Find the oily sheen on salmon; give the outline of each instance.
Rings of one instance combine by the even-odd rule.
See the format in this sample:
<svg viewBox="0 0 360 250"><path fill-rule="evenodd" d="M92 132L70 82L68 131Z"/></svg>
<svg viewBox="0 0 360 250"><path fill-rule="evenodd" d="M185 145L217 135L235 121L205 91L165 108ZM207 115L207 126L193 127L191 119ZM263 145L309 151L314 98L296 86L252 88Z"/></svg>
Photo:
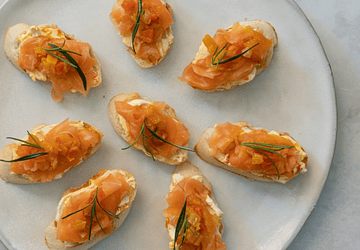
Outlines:
<svg viewBox="0 0 360 250"><path fill-rule="evenodd" d="M90 88L95 87L101 84L101 76L100 65L90 45L79 40L75 40L73 35L67 34L61 30L55 25L34 25L30 26L22 23L10 27L6 33L4 46L5 54L16 67L30 76L34 81L38 80L52 82L52 88L51 95L53 100L57 102L61 101L65 92L79 92L86 96ZM55 50L54 46L61 49ZM59 51L65 51L66 55ZM68 56L72 57L69 60Z"/></svg>
<svg viewBox="0 0 360 250"><path fill-rule="evenodd" d="M172 14L172 10L169 4L165 3L161 0L117 0L110 15L110 18L115 28L119 31L119 35L123 38L123 43L127 46L127 50L136 62L142 67L150 67L156 65L164 58L173 42L173 34L170 26L173 24ZM142 12L139 12L139 2L140 4Z"/></svg>
<svg viewBox="0 0 360 250"><path fill-rule="evenodd" d="M55 219L45 230L45 241L50 249L87 249L106 237L119 227L125 219L129 212L132 203L136 194L136 185L135 178L125 170L121 169L109 169L105 170L101 170L86 183L77 188L71 188L64 192L57 209Z"/></svg>
<svg viewBox="0 0 360 250"><path fill-rule="evenodd" d="M18 141L7 145L2 151L0 155L0 174L2 179L6 181L21 184L29 184L39 182L47 182L57 178L61 178L64 173L76 166L95 152L100 145L103 134L95 127L81 121L70 121L67 119L60 123L51 125L41 124L33 128L23 140L23 142Z"/></svg>
<svg viewBox="0 0 360 250"><path fill-rule="evenodd" d="M277 35L274 28L268 23L260 20L255 20L247 22L235 22L232 27L225 30L220 28L213 37L206 34L201 44L199 50L194 59L184 70L182 76L178 79L187 83L195 89L211 92L212 91L230 89L237 85L240 85L250 81L258 74L268 67L272 58L274 48L277 44Z"/></svg>
<svg viewBox="0 0 360 250"><path fill-rule="evenodd" d="M221 221L223 213L218 206L212 194L211 185L209 181L204 177L200 170L189 162L185 163L177 167L172 176L172 180L169 193L167 194L166 199L168 206L163 212L166 219L165 225L168 230L170 238L169 248L174 249L174 243L177 249L190 250L226 250L226 244L222 242L222 236L223 226ZM178 231L175 228L183 228Z"/></svg>
<svg viewBox="0 0 360 250"><path fill-rule="evenodd" d="M174 165L180 164L186 160L187 156L187 151L174 145L182 147L187 147L190 136L187 129L183 123L179 122L173 109L164 102L153 101L149 99L142 97L137 93L119 94L111 99L108 106L109 117L113 127L121 137L133 147L158 160ZM162 140L154 136L150 130L156 133Z"/></svg>
<svg viewBox="0 0 360 250"><path fill-rule="evenodd" d="M234 124L228 122L221 124L215 125L214 128L208 128L195 146L196 153L205 161L250 179L265 181L271 181L285 183L301 173L306 172L308 157L306 153L297 141L288 134L251 126L245 122L238 122Z"/></svg>

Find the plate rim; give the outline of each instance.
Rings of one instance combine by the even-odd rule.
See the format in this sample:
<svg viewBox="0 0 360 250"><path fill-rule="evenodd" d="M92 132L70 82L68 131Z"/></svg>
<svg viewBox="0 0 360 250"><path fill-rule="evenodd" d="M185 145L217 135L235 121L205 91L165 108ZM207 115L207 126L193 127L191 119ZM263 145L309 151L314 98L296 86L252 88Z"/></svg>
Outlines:
<svg viewBox="0 0 360 250"><path fill-rule="evenodd" d="M294 7L300 12L302 17L310 26L314 34L315 34L322 49L322 53L325 57L330 73L331 77L331 90L333 98L332 101L334 101L333 106L334 104L334 113L333 117L334 125L334 130L332 134L333 136L331 141L332 143L331 147L332 149L332 154L327 171L326 177L321 189L315 200L315 203L312 209L309 213L305 220L296 234L291 235L286 244L284 248L288 247L291 243L297 236L303 228L305 224L310 217L316 206L320 198L325 186L328 179L329 173L330 172L334 157L338 138L338 111L335 84L334 77L331 65L323 45L320 38L312 24L304 12L301 8L296 2L295 0L285 0L288 2L294 3L293 7ZM12 249L6 239L0 233L0 240L2 244L4 244L7 249ZM0 13L5 5L9 3L14 1L6 0L0 7Z"/></svg>

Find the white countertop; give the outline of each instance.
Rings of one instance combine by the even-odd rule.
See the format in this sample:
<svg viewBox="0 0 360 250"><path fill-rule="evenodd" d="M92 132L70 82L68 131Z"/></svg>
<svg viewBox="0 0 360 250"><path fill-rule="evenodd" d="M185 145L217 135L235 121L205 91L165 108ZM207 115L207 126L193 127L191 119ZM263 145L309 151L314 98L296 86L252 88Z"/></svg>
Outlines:
<svg viewBox="0 0 360 250"><path fill-rule="evenodd" d="M360 48L359 43L360 35L359 31L360 23L360 2L356 0L339 1L335 0L321 0L315 1L297 0L298 5L302 8L321 40L331 65L333 73L337 100L338 116L338 126L336 150L330 172L322 194L313 212L298 235L289 247L288 250L301 249L360 249L359 233L360 229L360 187L359 183L360 177L360 155L357 151L360 147L360 103L359 99L360 93ZM6 249L0 243L0 250ZM0 0L0 6L6 1Z"/></svg>

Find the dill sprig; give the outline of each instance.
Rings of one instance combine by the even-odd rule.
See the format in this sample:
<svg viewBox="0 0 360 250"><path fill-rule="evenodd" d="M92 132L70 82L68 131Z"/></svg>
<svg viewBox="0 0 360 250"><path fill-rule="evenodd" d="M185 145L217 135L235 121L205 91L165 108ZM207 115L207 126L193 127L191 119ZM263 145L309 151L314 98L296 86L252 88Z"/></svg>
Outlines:
<svg viewBox="0 0 360 250"><path fill-rule="evenodd" d="M106 234L107 234L106 232L101 225L98 219L96 209L96 204L98 204L101 209L105 212L111 216L117 218L115 219L119 219L119 217L103 208L98 200L97 196L98 192L98 187L96 187L96 189L94 197L89 204L82 208L65 216L60 219L63 219L68 218L68 217L77 213L85 209L91 205L92 205L91 210L90 222L89 229L89 239L88 237L89 241L91 237L92 225L94 217L95 217L96 221L100 227L102 231Z"/></svg>
<svg viewBox="0 0 360 250"><path fill-rule="evenodd" d="M256 46L260 44L258 43L256 44L247 49L239 54L236 55L231 57L224 60L221 60L226 56L227 52L227 50L216 62L216 59L220 54L226 47L228 44L227 42L218 52L218 46L217 46L213 55L212 56L212 60L211 65L214 66L218 67L219 64L224 64L234 60L240 57L252 49Z"/></svg>
<svg viewBox="0 0 360 250"><path fill-rule="evenodd" d="M282 158L283 159L285 159L286 158L282 155L276 152L277 151L279 151L285 149L293 148L295 146L276 145L263 143L251 142L244 142L240 145L251 148L265 156L266 158L270 160L270 161L274 167L277 173L278 181L280 178L280 174L278 169L275 163L274 162L264 151L274 154Z"/></svg>
<svg viewBox="0 0 360 250"><path fill-rule="evenodd" d="M179 236L182 236L181 241L181 242L178 247L178 249L180 249L185 241L187 236L187 229L190 229L191 233L193 233L196 237L197 235L191 228L188 221L188 214L186 214L187 197L185 197L185 201L179 216L176 226L175 234L174 239L174 245L173 250L176 250L176 242Z"/></svg>
<svg viewBox="0 0 360 250"><path fill-rule="evenodd" d="M132 147L137 143L141 136L142 138L143 145L146 151L151 155L153 160L155 161L154 155L147 141L147 139L150 139L155 138L170 145L177 147L177 148L193 152L195 152L195 150L190 148L185 147L174 144L166 140L160 136L156 133L157 129L157 127L156 126L155 130L150 129L146 122L146 118L143 123L138 136L132 144L127 147L121 149L124 150L128 149ZM151 136L146 136L145 131L146 131L145 128L153 135Z"/></svg>
<svg viewBox="0 0 360 250"><path fill-rule="evenodd" d="M44 151L45 151L39 144L34 137L29 131L27 131L28 135L33 139L34 143L29 142L24 140L12 137L6 137L6 139L11 139L17 141L22 142L21 146L26 146L40 149ZM10 160L6 160L0 159L0 161L9 163L13 162L17 162L22 161L33 159L41 156L49 154L48 152L38 152L36 153L30 154L16 159Z"/></svg>
<svg viewBox="0 0 360 250"><path fill-rule="evenodd" d="M54 44L48 43L47 44L53 48L54 49L52 49L41 47L43 49L48 53L53 56L62 61L75 68L75 69L79 75L83 83L84 90L87 90L87 81L85 76L83 72L80 67L76 61L69 53L75 54L81 56L83 56L82 55L76 52L68 50L63 49L63 48L65 44L65 39L64 42L62 46L60 46L60 47ZM51 52L60 52L66 59L63 58Z"/></svg>
<svg viewBox="0 0 360 250"><path fill-rule="evenodd" d="M145 14L145 12L142 8L142 0L138 0L138 9L136 18L135 23L135 24L132 34L132 48L135 54L136 54L135 47L135 37L139 28L140 22L140 14Z"/></svg>

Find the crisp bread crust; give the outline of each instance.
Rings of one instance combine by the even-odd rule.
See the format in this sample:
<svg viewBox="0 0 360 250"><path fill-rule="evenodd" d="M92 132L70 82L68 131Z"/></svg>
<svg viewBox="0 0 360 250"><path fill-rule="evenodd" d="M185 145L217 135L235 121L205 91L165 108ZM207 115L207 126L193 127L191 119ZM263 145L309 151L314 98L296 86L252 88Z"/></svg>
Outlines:
<svg viewBox="0 0 360 250"><path fill-rule="evenodd" d="M130 55L133 59L140 67L147 68L154 66L158 64L164 59L166 55L169 51L171 46L173 43L174 39L173 32L170 25L162 34L162 39L157 43L160 47L164 48L164 44L168 44L166 48L163 52L163 56L157 61L156 62L152 62L148 60L144 60L138 57L134 52L131 46L126 45L124 41L125 36L122 36L119 31L119 36L123 39L123 43L124 43ZM118 8L123 9L121 5L122 1L121 0L117 0L117 1L112 8L112 11L118 9ZM171 15L172 16L173 15L173 11L170 5L161 0L162 4L164 5ZM113 24L115 29L117 29L118 25L115 19L113 19L110 14L110 19Z"/></svg>
<svg viewBox="0 0 360 250"><path fill-rule="evenodd" d="M210 149L208 141L212 134L216 130L213 128L207 128L204 133L200 139L195 146L195 150L198 156L203 160L211 164L227 170L231 172L242 176L250 180L253 180L269 182L277 182L285 184L286 182L292 179L303 172L298 171L293 177L289 179L287 176L280 174L280 179L278 179L277 175L267 175L262 173L258 171L244 171L234 167L221 161L220 157L214 157L210 155ZM255 128L242 120L238 122L233 125L237 125L241 127L246 127L251 130ZM302 161L307 168L308 156L306 155ZM279 133L280 136L291 136L287 133ZM291 137L294 141L296 140ZM267 131L269 130L263 129Z"/></svg>
<svg viewBox="0 0 360 250"><path fill-rule="evenodd" d="M203 174L199 169L199 168L194 165L190 162L189 161L185 161L184 163L180 165L174 170L173 175L178 174L182 175L185 178L190 178L194 176L201 176L201 183L209 190L211 194L211 198L217 207L218 205L213 194L211 184L210 182ZM220 220L221 224L219 230L221 236L223 232L223 225L221 221L222 220ZM177 183L172 182L172 183L170 187L177 184ZM172 241L172 239L169 240ZM222 217L219 218L221 219Z"/></svg>
<svg viewBox="0 0 360 250"><path fill-rule="evenodd" d="M112 233L106 234L100 234L95 236L89 241L82 243L77 244L75 243L73 247L66 246L65 242L61 241L56 238L57 233L57 229L55 219L48 226L45 230L45 242L50 249L55 249L59 250L68 249L85 250L90 248L103 239L110 235ZM118 227L119 228L126 218L129 213L132 203L135 199L137 188L135 183L135 187L130 186L129 197L129 203L118 207L120 213L117 214L119 218L114 220L113 221L114 232ZM71 188L63 193L62 197L76 191L86 187L90 184L88 182L77 188ZM96 179L102 175L96 174L90 179ZM122 171L127 175L131 175L127 171L123 169L118 169Z"/></svg>
<svg viewBox="0 0 360 250"><path fill-rule="evenodd" d="M274 28L270 23L260 20L251 20L253 21L241 22L240 23L241 26L249 26L257 30L261 30L266 38L272 40L272 45L267 52L261 63L254 68L250 75L248 75L246 80L244 79L235 80L230 82L224 83L220 85L213 89L207 90L202 89L195 86L191 87L207 92L219 91L228 90L234 88L235 86L242 85L254 79L256 75L260 74L264 70L269 67L271 61L273 57L274 49L278 43L278 39L277 34ZM225 30L231 30L233 27L230 27Z"/></svg>
<svg viewBox="0 0 360 250"><path fill-rule="evenodd" d="M40 183L42 182L31 181L28 175L12 173L10 170L11 166L11 163L3 162L0 161L0 178L7 182L18 184L31 184ZM21 143L12 143L5 146L0 153L0 159L11 160L13 159L13 150L17 148ZM46 127L52 127L55 125L47 125L42 123L42 124L37 125L30 130L32 134L43 129L46 131ZM78 165L87 158L96 152L99 147L101 143L101 139L91 150L89 154L84 157L78 164ZM102 132L95 126L91 126L93 130L97 132L102 136ZM81 123L81 121L69 121L70 124L77 124ZM84 123L85 126L89 124ZM67 171L71 169L65 170Z"/></svg>
<svg viewBox="0 0 360 250"><path fill-rule="evenodd" d="M126 130L120 122L119 116L116 110L115 105L116 101L124 101L129 102L136 99L147 100L145 101L154 102L147 98L141 96L137 93L130 93L128 94L120 94L113 97L110 101L108 105L108 113L110 121L114 129L122 139L129 143L130 141L130 136ZM178 149L173 156L169 158L159 155L154 155L155 159L168 164L173 165L178 165L184 162L187 158L187 151L182 149ZM174 119L174 120L178 121L175 111L169 106L167 104L163 112L163 115L168 115ZM151 156L145 149L143 145L134 144L133 148L144 152L147 156Z"/></svg>
<svg viewBox="0 0 360 250"><path fill-rule="evenodd" d="M18 63L20 56L20 52L21 42L18 38L19 35L26 33L31 26L24 23L20 23L15 25L8 28L4 40L4 52L6 56L18 70L30 76L30 74L21 68ZM95 54L91 46L90 51L90 56L97 61L93 67L96 77L97 81L93 87L97 87L101 84L102 80L101 66ZM73 35L64 32L66 40L75 40L79 42L83 42L81 40L75 39ZM53 24L45 24L37 26L39 27L51 28L55 29L59 29L57 25ZM50 81L47 76L43 75L39 72L37 73L40 77L36 80Z"/></svg>

